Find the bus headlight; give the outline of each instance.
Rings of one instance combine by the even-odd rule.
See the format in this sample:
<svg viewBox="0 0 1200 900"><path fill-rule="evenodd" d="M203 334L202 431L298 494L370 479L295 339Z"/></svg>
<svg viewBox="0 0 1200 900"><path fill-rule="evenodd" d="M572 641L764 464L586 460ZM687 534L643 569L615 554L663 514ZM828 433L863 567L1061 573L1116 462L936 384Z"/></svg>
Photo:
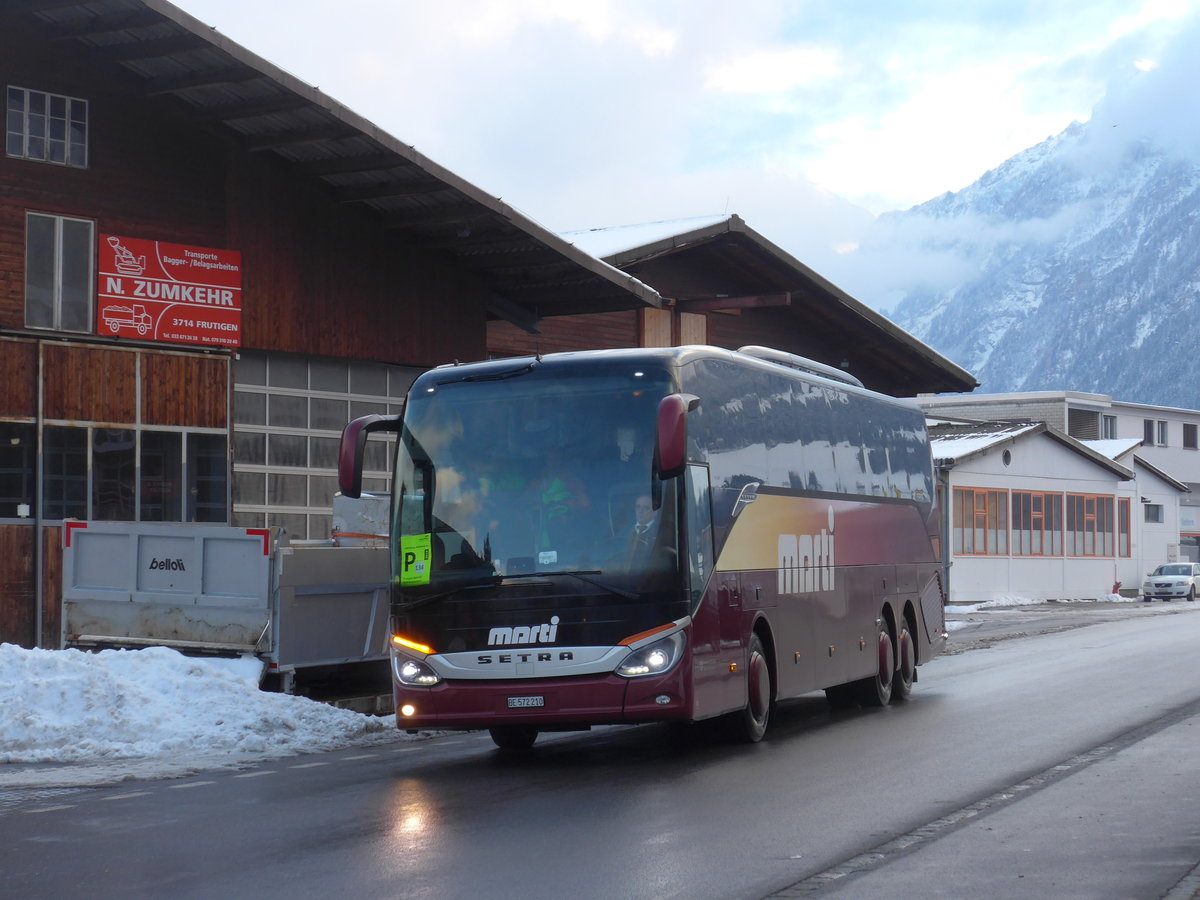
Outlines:
<svg viewBox="0 0 1200 900"><path fill-rule="evenodd" d="M417 687L431 687L440 683L442 679L433 669L423 662L422 662L396 654L393 658L393 668L397 681L403 685Z"/></svg>
<svg viewBox="0 0 1200 900"><path fill-rule="evenodd" d="M684 632L678 631L663 639L655 642L630 654L615 670L617 674L631 678L663 674L670 669L681 656L684 643Z"/></svg>

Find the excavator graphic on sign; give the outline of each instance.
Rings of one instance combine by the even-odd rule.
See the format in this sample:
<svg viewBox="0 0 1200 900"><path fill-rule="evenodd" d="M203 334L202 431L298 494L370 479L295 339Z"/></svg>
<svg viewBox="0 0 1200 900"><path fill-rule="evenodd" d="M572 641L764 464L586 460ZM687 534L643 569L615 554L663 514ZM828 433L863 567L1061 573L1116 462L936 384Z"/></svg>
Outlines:
<svg viewBox="0 0 1200 900"><path fill-rule="evenodd" d="M145 269L146 259L145 255L135 257L132 252L122 245L116 236L108 236L107 241L114 251L114 264L117 271L126 275L141 275Z"/></svg>

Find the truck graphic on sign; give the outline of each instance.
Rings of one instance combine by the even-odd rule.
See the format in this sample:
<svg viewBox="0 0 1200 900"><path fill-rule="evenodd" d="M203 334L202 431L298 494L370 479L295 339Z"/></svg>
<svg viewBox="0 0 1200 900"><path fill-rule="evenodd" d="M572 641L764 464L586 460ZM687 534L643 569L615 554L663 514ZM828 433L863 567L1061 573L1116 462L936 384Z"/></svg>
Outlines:
<svg viewBox="0 0 1200 900"><path fill-rule="evenodd" d="M143 305L136 304L131 307L121 306L107 306L102 311L103 321L110 331L115 334L122 330L134 330L140 335L147 335L153 323L152 318Z"/></svg>

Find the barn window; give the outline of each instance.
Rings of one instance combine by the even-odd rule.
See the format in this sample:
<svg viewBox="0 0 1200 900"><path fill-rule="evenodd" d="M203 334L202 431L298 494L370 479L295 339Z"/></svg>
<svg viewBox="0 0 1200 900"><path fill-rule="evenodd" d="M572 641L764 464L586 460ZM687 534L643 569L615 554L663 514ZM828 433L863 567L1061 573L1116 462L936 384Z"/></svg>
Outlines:
<svg viewBox="0 0 1200 900"><path fill-rule="evenodd" d="M0 422L0 518L29 518L32 514L34 498L36 453L36 434L34 425L25 423Z"/></svg>
<svg viewBox="0 0 1200 900"><path fill-rule="evenodd" d="M28 327L81 332L92 331L93 261L93 222L86 220L34 213L28 213L26 223L25 321Z"/></svg>
<svg viewBox="0 0 1200 900"><path fill-rule="evenodd" d="M63 426L47 425L43 433L43 518L54 520L68 518L131 521L224 523L228 521L227 443L225 434L173 430Z"/></svg>
<svg viewBox="0 0 1200 900"><path fill-rule="evenodd" d="M349 420L362 415L398 413L404 396L417 370L375 363L242 352L235 363L233 524L245 527L283 526L293 539L327 539L331 533L333 496L337 491L337 463L341 431ZM395 437L377 436L366 444L364 490L376 492L388 491Z"/></svg>
<svg viewBox="0 0 1200 900"><path fill-rule="evenodd" d="M9 85L7 92L6 119L6 152L8 156L37 161L82 168L88 166L88 103L84 100Z"/></svg>

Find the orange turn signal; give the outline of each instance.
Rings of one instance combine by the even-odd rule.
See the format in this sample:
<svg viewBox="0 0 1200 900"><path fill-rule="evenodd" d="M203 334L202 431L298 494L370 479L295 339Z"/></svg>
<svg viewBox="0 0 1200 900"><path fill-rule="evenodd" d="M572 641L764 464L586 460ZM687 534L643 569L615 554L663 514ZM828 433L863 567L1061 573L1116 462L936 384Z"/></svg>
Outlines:
<svg viewBox="0 0 1200 900"><path fill-rule="evenodd" d="M644 631L628 637L619 642L618 646L629 646L644 639L659 633L667 631L675 627L675 623L669 623L664 625Z"/></svg>
<svg viewBox="0 0 1200 900"><path fill-rule="evenodd" d="M399 635L393 634L391 642L397 646L413 650L426 655L431 655L435 652L433 648L415 641L410 640Z"/></svg>

